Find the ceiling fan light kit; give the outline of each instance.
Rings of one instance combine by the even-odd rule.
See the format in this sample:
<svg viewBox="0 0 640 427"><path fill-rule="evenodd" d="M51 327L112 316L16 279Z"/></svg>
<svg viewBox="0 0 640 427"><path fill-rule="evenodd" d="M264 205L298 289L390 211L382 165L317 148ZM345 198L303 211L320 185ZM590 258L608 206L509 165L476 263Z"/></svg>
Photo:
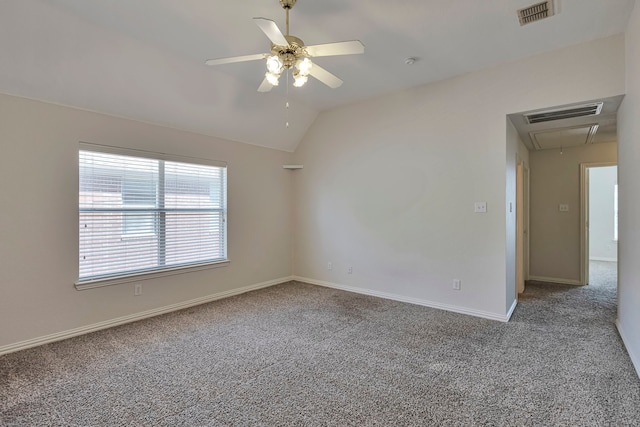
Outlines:
<svg viewBox="0 0 640 427"><path fill-rule="evenodd" d="M361 42L357 40L309 46L305 46L304 42L299 38L289 34L289 11L296 4L297 0L279 0L281 6L286 12L286 36L282 33L274 21L263 18L253 18L257 25L271 41L270 53L249 55L227 58L211 59L206 61L206 65L219 65L238 62L266 59L266 71L264 79L258 89L259 92L269 92L274 86L278 86L281 74L290 70L294 80L293 87L301 87L307 82L309 74L331 88L336 88L342 85L343 81L331 73L311 61L311 57L316 57L355 54L364 54L364 47Z"/></svg>

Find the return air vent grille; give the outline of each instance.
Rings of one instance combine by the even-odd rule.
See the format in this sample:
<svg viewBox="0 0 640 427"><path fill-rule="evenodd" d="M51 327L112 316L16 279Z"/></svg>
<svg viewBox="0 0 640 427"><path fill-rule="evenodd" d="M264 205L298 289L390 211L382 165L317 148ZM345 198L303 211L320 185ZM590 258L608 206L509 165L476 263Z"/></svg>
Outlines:
<svg viewBox="0 0 640 427"><path fill-rule="evenodd" d="M525 119L528 124L533 124L553 121L573 118L596 115L599 115L602 109L603 103L594 103L585 105L577 106L561 109L543 111L524 115Z"/></svg>
<svg viewBox="0 0 640 427"><path fill-rule="evenodd" d="M553 0L549 0L539 3L535 4L526 8L518 10L518 18L521 26L544 19L554 15Z"/></svg>

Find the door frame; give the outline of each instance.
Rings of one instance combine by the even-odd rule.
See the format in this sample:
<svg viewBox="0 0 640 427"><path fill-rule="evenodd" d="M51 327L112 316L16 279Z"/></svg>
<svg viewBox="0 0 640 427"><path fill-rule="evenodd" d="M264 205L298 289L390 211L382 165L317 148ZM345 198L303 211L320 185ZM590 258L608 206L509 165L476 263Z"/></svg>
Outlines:
<svg viewBox="0 0 640 427"><path fill-rule="evenodd" d="M617 162L595 162L591 163L580 163L580 285L587 285L589 276L589 172L590 168L602 167L617 166Z"/></svg>
<svg viewBox="0 0 640 427"><path fill-rule="evenodd" d="M525 281L529 279L529 173L530 171L527 164L517 156L516 165L516 288L517 294L523 293L525 289Z"/></svg>
<svg viewBox="0 0 640 427"><path fill-rule="evenodd" d="M530 170L527 164L524 162L523 177L523 203L524 207L523 211L524 219L524 231L523 242L524 246L523 250L524 260L524 281L529 280L530 252L530 236L529 232L530 224Z"/></svg>

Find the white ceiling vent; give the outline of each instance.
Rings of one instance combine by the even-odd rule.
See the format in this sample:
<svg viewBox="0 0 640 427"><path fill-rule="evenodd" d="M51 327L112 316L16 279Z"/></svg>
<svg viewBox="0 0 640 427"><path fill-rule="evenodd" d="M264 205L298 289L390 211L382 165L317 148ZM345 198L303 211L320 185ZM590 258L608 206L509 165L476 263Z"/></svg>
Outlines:
<svg viewBox="0 0 640 427"><path fill-rule="evenodd" d="M603 104L602 102L588 104L568 107L567 108L541 111L533 113L524 114L525 121L529 124L533 124L553 121L573 118L596 115L600 114L602 110Z"/></svg>
<svg viewBox="0 0 640 427"><path fill-rule="evenodd" d="M553 0L547 0L522 9L518 10L518 18L521 26L544 19L554 15L554 7Z"/></svg>

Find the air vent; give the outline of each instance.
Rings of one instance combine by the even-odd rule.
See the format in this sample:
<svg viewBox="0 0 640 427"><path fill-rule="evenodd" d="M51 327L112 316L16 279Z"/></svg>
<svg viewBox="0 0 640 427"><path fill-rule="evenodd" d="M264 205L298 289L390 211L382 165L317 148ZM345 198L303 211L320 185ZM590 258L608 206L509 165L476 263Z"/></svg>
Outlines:
<svg viewBox="0 0 640 427"><path fill-rule="evenodd" d="M526 8L518 10L518 18L521 26L544 19L554 15L554 9L553 0L550 0L535 4Z"/></svg>
<svg viewBox="0 0 640 427"><path fill-rule="evenodd" d="M600 115L603 105L601 101L600 103L596 103L570 107L563 109L547 110L529 114L524 114L524 118L528 124L533 124L580 117L596 115Z"/></svg>

